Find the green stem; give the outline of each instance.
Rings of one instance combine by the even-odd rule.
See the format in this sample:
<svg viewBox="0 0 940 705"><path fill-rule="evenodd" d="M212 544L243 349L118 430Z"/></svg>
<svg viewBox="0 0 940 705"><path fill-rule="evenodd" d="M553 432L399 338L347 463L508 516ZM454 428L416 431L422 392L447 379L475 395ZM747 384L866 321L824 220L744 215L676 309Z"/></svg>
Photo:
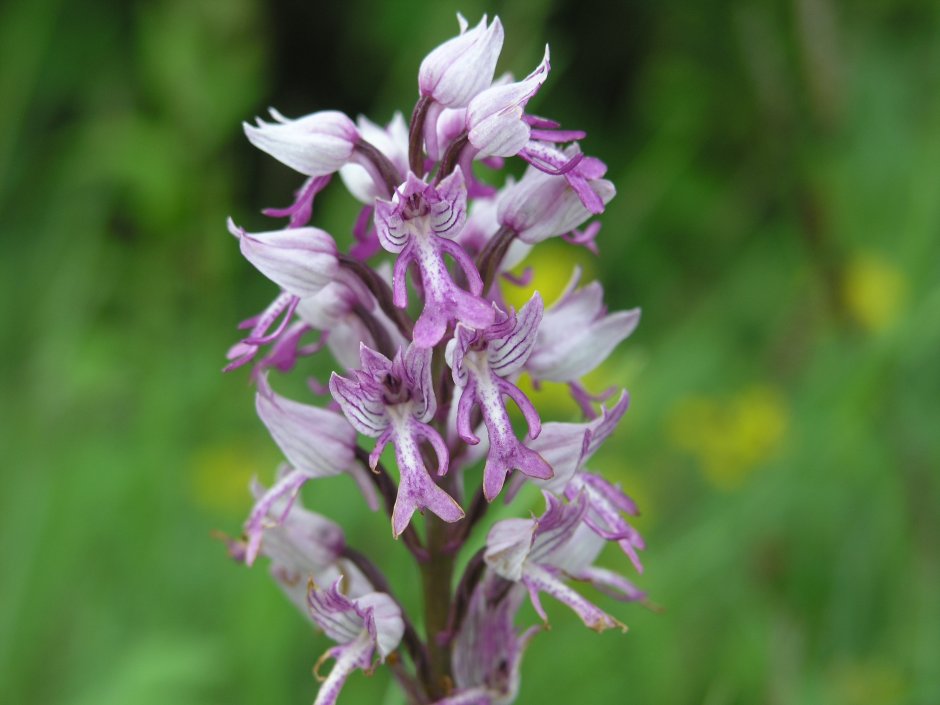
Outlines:
<svg viewBox="0 0 940 705"><path fill-rule="evenodd" d="M445 696L452 687L451 654L450 640L438 638L446 634L451 608L451 594L454 569L454 555L446 550L450 537L450 526L429 512L426 522L427 528L426 547L430 555L429 561L421 565L424 598L426 645L429 658L430 679L425 685L430 695L435 699Z"/></svg>

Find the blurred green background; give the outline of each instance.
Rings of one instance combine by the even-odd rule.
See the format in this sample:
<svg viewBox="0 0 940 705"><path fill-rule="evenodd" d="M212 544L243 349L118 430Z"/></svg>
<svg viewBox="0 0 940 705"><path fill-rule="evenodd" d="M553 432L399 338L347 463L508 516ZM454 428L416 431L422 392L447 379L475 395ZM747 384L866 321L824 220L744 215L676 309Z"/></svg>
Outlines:
<svg viewBox="0 0 940 705"><path fill-rule="evenodd" d="M554 629L536 639L524 662L521 704L565 702L675 705L940 703L940 58L940 6L931 1L742 0L441 2L196 0L137 2L32 0L0 7L0 297L3 343L0 349L0 702L15 705L304 703L317 692L309 667L327 646L271 583L263 566L248 570L231 562L210 531L237 533L250 505L245 485L254 473L269 483L279 455L255 415L246 373L219 374L237 322L266 306L275 289L242 260L223 223L229 213L252 231L265 227L261 207L285 205L301 177L249 147L239 124L273 104L292 117L329 107L383 121L414 104L419 60L456 30L453 14L500 13L508 37L499 68L526 74L551 42L553 72L531 109L589 132L584 149L605 159L620 193L603 217L599 260L559 243L536 250L540 285L550 301L568 277L573 255L607 286L612 308L643 306L643 325L592 380L596 389L614 382L631 388L634 407L592 466L623 483L642 505L646 573L636 578L662 610L601 602L632 628L628 635L590 633L562 606L548 605ZM377 551L411 604L413 577L381 516L362 517L354 489L336 479L306 489L309 502L344 523L352 544ZM318 201L317 223L347 242L354 203L337 185ZM385 675L353 677L341 703L398 703ZM572 419L575 411L557 388L537 394L545 418ZM630 572L624 556L609 551L605 564Z"/></svg>

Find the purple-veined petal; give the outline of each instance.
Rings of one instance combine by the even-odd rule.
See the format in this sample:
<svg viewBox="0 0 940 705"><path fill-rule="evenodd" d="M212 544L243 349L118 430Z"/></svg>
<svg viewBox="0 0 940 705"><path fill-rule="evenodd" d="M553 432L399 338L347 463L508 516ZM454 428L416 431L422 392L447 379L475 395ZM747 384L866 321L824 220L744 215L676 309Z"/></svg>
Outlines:
<svg viewBox="0 0 940 705"><path fill-rule="evenodd" d="M507 519L494 523L487 536L484 558L487 565L498 575L510 581L517 582L521 580L525 562L532 547L537 527L536 519Z"/></svg>
<svg viewBox="0 0 940 705"><path fill-rule="evenodd" d="M429 224L432 232L437 235L451 239L463 228L467 217L467 191L463 171L459 166L435 187L428 187L425 192L430 204L430 213Z"/></svg>
<svg viewBox="0 0 940 705"><path fill-rule="evenodd" d="M495 604L489 598L500 579L490 573L481 580L470 599L465 618L454 643L453 658L454 677L458 690L439 704L457 705L461 703L489 703L493 705L508 705L515 700L518 691L521 660L527 645L539 630L536 626L518 634L515 624L516 616L524 597L524 589L513 587Z"/></svg>
<svg viewBox="0 0 940 705"><path fill-rule="evenodd" d="M542 563L552 561L552 556L560 551L573 537L584 516L585 506L580 500L565 504L549 492L542 491L547 504L546 510L537 521L537 529L530 556L530 561Z"/></svg>
<svg viewBox="0 0 940 705"><path fill-rule="evenodd" d="M436 186L426 184L411 173L390 201L376 200L375 223L379 239L385 249L399 255L394 267L393 282L393 299L396 306L403 307L407 304L406 277L409 263L416 264L420 272L425 307L414 326L413 340L419 347L428 348L437 344L444 335L450 322L455 319L477 328L491 325L494 316L490 303L476 294L482 287L482 282L472 263L457 243L450 241L463 226L466 216L466 191L461 168L457 169ZM445 253L453 256L468 277L471 292L463 291L453 280L444 259Z"/></svg>
<svg viewBox="0 0 940 705"><path fill-rule="evenodd" d="M222 371L229 372L250 362L257 354L264 342L277 339L287 327L293 316L299 301L298 297L283 291L261 314L239 324L240 329L251 328L250 333L248 337L238 342L228 350L226 355L227 359L232 360ZM280 317L280 322L271 333L270 329Z"/></svg>
<svg viewBox="0 0 940 705"><path fill-rule="evenodd" d="M437 433L433 429L417 421L399 407L390 407L389 412L394 434L396 458L400 474L400 481L392 518L393 535L397 537L402 533L409 523L415 511L426 508L448 523L456 522L463 518L464 512L456 501L435 483L429 475L420 452L419 443L421 439ZM435 445L439 452L442 447L445 453L447 449L442 443Z"/></svg>
<svg viewBox="0 0 940 705"><path fill-rule="evenodd" d="M530 139L531 127L522 119L524 107L545 81L550 70L548 45L546 46L544 58L538 67L522 81L506 85L494 86L478 94L469 104L466 119L469 141L484 156L513 156L523 149Z"/></svg>
<svg viewBox="0 0 940 705"><path fill-rule="evenodd" d="M333 372L329 384L330 391L334 399L338 404L351 425L359 432L372 437L378 437L388 426L384 405L371 394L363 390L360 385Z"/></svg>
<svg viewBox="0 0 940 705"><path fill-rule="evenodd" d="M432 418L436 410L436 403L431 372L432 351L428 348L422 348L412 344L406 350L403 357L405 372L417 398L419 404L414 411L415 418L425 423Z"/></svg>
<svg viewBox="0 0 940 705"><path fill-rule="evenodd" d="M596 631L601 632L607 629L618 627L626 632L626 626L596 606L565 583L559 576L539 565L528 564L522 581L529 591L534 606L542 618L547 621L545 613L538 600L538 593L543 592L565 604L575 612L588 627Z"/></svg>
<svg viewBox="0 0 940 705"><path fill-rule="evenodd" d="M458 691L447 697L434 701L433 705L496 705L491 692L482 686L468 690L464 690Z"/></svg>
<svg viewBox="0 0 940 705"><path fill-rule="evenodd" d="M464 18L458 15L462 33L445 42L430 52L421 63L419 70L419 87L421 95L431 97L441 105L453 108L466 106L474 96L492 83L496 63L503 44L503 28L497 16L488 27L486 15L476 27L467 32Z"/></svg>
<svg viewBox="0 0 940 705"><path fill-rule="evenodd" d="M609 409L605 406L601 406L601 417L590 422L591 434L587 449L585 460L594 454L606 439L611 435L629 407L630 397L626 390L622 390L621 394L614 406Z"/></svg>
<svg viewBox="0 0 940 705"><path fill-rule="evenodd" d="M601 208L615 196L616 190L611 182L600 178L590 178L581 174L584 170L591 175L598 174L600 161L584 157L574 145L562 152L547 146L536 147L531 141L522 155L536 152L544 164L542 168L529 167L520 181L500 193L497 215L500 224L512 229L524 243L535 244L551 237L563 235L576 228L597 212L598 203ZM549 174L544 169L553 169L554 165L559 165Z"/></svg>
<svg viewBox="0 0 940 705"><path fill-rule="evenodd" d="M593 587L608 596L621 601L639 601L646 599L646 593L639 589L630 581L616 573L607 569L591 566L573 575L575 579L591 583Z"/></svg>
<svg viewBox="0 0 940 705"><path fill-rule="evenodd" d="M342 531L338 525L322 516L306 510L296 498L289 496L273 497L273 502L269 504L263 527L264 533L261 554L270 559L270 573L287 597L309 616L307 605L307 585L310 579L330 584L344 574L348 593L352 597L367 593L373 588L355 565L349 564L340 556L345 543ZM259 505L268 503L277 487L267 490L255 481L252 490ZM248 545L243 542L228 542L238 551L232 555L238 560L246 562ZM289 479L292 471L284 465L279 472L278 481Z"/></svg>
<svg viewBox="0 0 940 705"><path fill-rule="evenodd" d="M340 645L331 649L318 661L317 669L327 657L337 659L329 676L325 679L314 705L326 705L334 703L345 681L355 669L370 669L373 651L378 649L380 657L383 661L400 642L404 631L404 624L399 606L385 593L369 593L357 598L349 599L340 590L341 578L328 589L321 589L312 584L307 593L307 600L312 618L323 629L326 634Z"/></svg>
<svg viewBox="0 0 940 705"><path fill-rule="evenodd" d="M502 377L508 377L521 369L526 362L537 340L537 334L543 314L543 303L539 293L535 292L530 299L520 310L515 318L515 324L506 336L490 341L487 347L487 353L490 369L496 374Z"/></svg>
<svg viewBox="0 0 940 705"><path fill-rule="evenodd" d="M611 483L600 475L583 471L577 475L579 486L587 487L604 496L605 500L621 512L634 516L638 515L639 511L634 500L623 492L619 485Z"/></svg>
<svg viewBox="0 0 940 705"><path fill-rule="evenodd" d="M381 592L374 592L354 599L357 610L364 615L364 620L378 650L380 659L384 661L392 651L397 648L403 638L404 626L400 606L388 595Z"/></svg>
<svg viewBox="0 0 940 705"><path fill-rule="evenodd" d="M333 281L325 286L313 296L309 296L301 299L297 306L297 314L302 320L318 330L328 330L332 328L345 318L349 316L356 306L360 305L368 309L373 305L373 301L369 299L363 301L361 295L352 289L344 281Z"/></svg>
<svg viewBox="0 0 940 705"><path fill-rule="evenodd" d="M596 534L606 540L615 540L640 573L643 569L637 551L644 549L645 544L638 531L634 528L622 517L623 507L628 506L635 511L635 505L622 491L599 476L584 472L580 472L573 477L564 491L569 498L578 496L585 502L587 509L584 519L586 525Z"/></svg>
<svg viewBox="0 0 940 705"><path fill-rule="evenodd" d="M362 633L367 631L366 623L353 600L344 595L341 589L342 577L333 583L329 588L321 589L314 584L309 586L307 597L310 614L317 625L334 641L340 644L346 644L352 642Z"/></svg>
<svg viewBox="0 0 940 705"><path fill-rule="evenodd" d="M554 477L544 486L556 494L561 494L570 479L578 470L586 453L590 437L589 425L580 423L551 422L543 424L539 438L528 442L528 445L541 454L554 471Z"/></svg>
<svg viewBox="0 0 940 705"><path fill-rule="evenodd" d="M289 400L273 392L268 383L266 375L259 375L256 408L259 416L292 466L312 477L320 477L340 474L352 464L354 456L355 441L355 431L339 413Z"/></svg>
<svg viewBox="0 0 940 705"><path fill-rule="evenodd" d="M283 372L288 372L293 369L300 357L312 355L319 351L326 343L326 336L322 334L318 341L304 345L300 344L301 340L312 329L300 320L290 325L272 345L265 356L259 361L253 371L253 378L267 369L273 368Z"/></svg>
<svg viewBox="0 0 940 705"><path fill-rule="evenodd" d="M579 379L593 370L605 360L617 345L634 331L640 319L640 309L612 313L592 324L568 330L566 336L549 337L546 333L542 346L537 344L527 366L536 378L549 381L568 382Z"/></svg>
<svg viewBox="0 0 940 705"><path fill-rule="evenodd" d="M455 329L453 338L448 343L445 349L445 361L452 370L454 383L458 387L463 387L469 382L469 373L464 364L464 359L471 345L480 338L480 333L471 327L458 323Z"/></svg>
<svg viewBox="0 0 940 705"><path fill-rule="evenodd" d="M551 422L543 424L540 437L528 443L529 447L540 453L553 468L554 476L544 487L557 495L563 493L570 480L581 468L586 460L599 448L602 443L612 432L628 408L629 397L625 389L616 404L610 409L602 407L602 416L586 423Z"/></svg>
<svg viewBox="0 0 940 705"><path fill-rule="evenodd" d="M322 111L294 120L288 120L272 109L271 113L276 122L268 123L258 119L256 125L243 123L245 133L251 143L274 158L299 172L312 177L324 176L335 172L347 162L359 140L359 134L354 124L347 116L337 111Z"/></svg>
<svg viewBox="0 0 940 705"><path fill-rule="evenodd" d="M249 234L228 219L229 231L239 239L241 252L259 271L286 291L301 298L314 295L335 278L338 268L335 243L330 235L319 229L311 227L296 228L255 234Z"/></svg>
<svg viewBox="0 0 940 705"><path fill-rule="evenodd" d="M279 526L285 520L300 489L304 483L311 479L309 475L293 468L269 489L263 492L254 505L245 526L245 532L248 540L246 549L245 562L249 567L253 564L261 545L263 531L267 528ZM276 504L278 511L274 511ZM255 495L259 494L256 488Z"/></svg>
<svg viewBox="0 0 940 705"><path fill-rule="evenodd" d="M483 492L487 500L492 501L500 492L510 471L517 469L527 476L543 479L552 478L552 468L538 453L524 446L516 437L503 400L507 396L515 401L525 416L532 436L539 436L542 423L533 405L517 387L501 377L491 365L491 359L495 359L501 370L513 371L524 363L541 313L541 298L536 294L526 305L518 318L511 314L502 314L493 325L477 331L460 324L445 352L445 361L452 367L454 380L459 390L456 428L462 439L472 445L478 441L470 426L470 413L473 406L478 404L488 435L489 447L484 471Z"/></svg>
<svg viewBox="0 0 940 705"><path fill-rule="evenodd" d="M404 250L410 238L410 232L406 229L397 204L391 201L386 201L382 199L376 199L375 204L374 221L379 241L383 248L392 253L399 253Z"/></svg>
<svg viewBox="0 0 940 705"><path fill-rule="evenodd" d="M335 705L343 686L350 675L357 669L367 669L370 665L372 652L374 647L368 633L364 631L359 634L355 640L343 646L334 647L327 652L318 663L318 667L327 658L334 658L335 662L329 674L323 681L313 705Z"/></svg>
<svg viewBox="0 0 940 705"><path fill-rule="evenodd" d="M297 573L308 575L320 580L325 571L337 561L345 545L344 534L338 525L322 516L302 507L296 497L299 488L309 477L296 470L283 468L275 485L268 490L256 482L251 489L257 501L246 524L246 533L249 539L245 561L250 565L253 559L251 542L255 531L260 537L263 530L264 538L262 552L277 564Z"/></svg>
<svg viewBox="0 0 940 705"><path fill-rule="evenodd" d="M560 299L545 311L538 333L537 341L526 366L536 379L567 382L574 381L591 371L607 358L617 344L630 335L638 324L640 313L639 308L607 315L603 299L603 290L597 281L580 289L576 289L581 269L575 268L571 281Z"/></svg>
<svg viewBox="0 0 940 705"><path fill-rule="evenodd" d="M596 560L607 543L607 541L599 536L581 520L586 516L586 503L580 497L570 504L565 505L565 509L574 508L576 512L580 507L581 513L575 517L576 521L568 526L562 540L553 540L551 550L542 553L540 559L544 564L562 571L566 574L579 574L592 565ZM571 514L565 514L562 518L569 519Z"/></svg>

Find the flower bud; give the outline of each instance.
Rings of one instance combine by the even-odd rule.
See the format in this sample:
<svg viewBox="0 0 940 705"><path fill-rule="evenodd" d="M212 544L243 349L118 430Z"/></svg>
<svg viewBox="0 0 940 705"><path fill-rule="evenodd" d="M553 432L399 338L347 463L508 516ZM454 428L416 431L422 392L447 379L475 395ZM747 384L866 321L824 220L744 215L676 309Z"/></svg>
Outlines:
<svg viewBox="0 0 940 705"><path fill-rule="evenodd" d="M538 67L522 81L491 87L478 94L470 103L467 110L466 123L470 143L480 152L479 156L514 156L525 147L531 137L531 127L523 118L525 106L546 80L550 69L548 45L546 46L544 58Z"/></svg>
<svg viewBox="0 0 940 705"><path fill-rule="evenodd" d="M503 28L498 17L487 27L485 15L477 27L467 31L467 21L458 14L461 33L431 51L424 59L419 70L419 90L422 96L430 97L437 103L446 107L464 107L479 93L491 84L503 40Z"/></svg>
<svg viewBox="0 0 940 705"><path fill-rule="evenodd" d="M276 123L269 123L257 118L257 125L243 124L246 135L252 144L298 172L314 177L327 175L337 171L349 160L360 137L358 130L350 118L338 111L321 111L291 121L273 109L269 110Z"/></svg>
<svg viewBox="0 0 940 705"><path fill-rule="evenodd" d="M339 413L290 400L273 392L264 375L258 379L258 391L256 397L256 408L260 418L292 466L311 477L323 477L341 474L353 465L356 442L356 432Z"/></svg>
<svg viewBox="0 0 940 705"><path fill-rule="evenodd" d="M333 280L338 268L336 244L331 236L324 231L313 227L294 228L255 234L249 234L228 219L228 230L239 239L241 252L259 271L289 293L302 298L314 295Z"/></svg>
<svg viewBox="0 0 940 705"><path fill-rule="evenodd" d="M614 196L617 190L609 180L593 177L597 160L586 158L570 172L559 175L548 173L530 166L520 181L504 191L500 198L497 217L501 225L511 228L523 242L534 244L569 232L580 225L598 211L589 209L585 203L587 195L600 206L600 211ZM581 174L581 166L586 162L590 169Z"/></svg>

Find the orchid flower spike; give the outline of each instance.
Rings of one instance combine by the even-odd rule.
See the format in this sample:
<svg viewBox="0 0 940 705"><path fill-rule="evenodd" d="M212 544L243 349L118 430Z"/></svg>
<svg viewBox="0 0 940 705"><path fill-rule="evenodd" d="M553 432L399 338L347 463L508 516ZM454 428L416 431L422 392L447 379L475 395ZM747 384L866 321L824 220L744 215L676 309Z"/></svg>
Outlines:
<svg viewBox="0 0 940 705"><path fill-rule="evenodd" d="M508 286L526 287L539 279L536 264L516 272L533 248L550 238L597 253L598 220L616 191L601 160L581 150L586 134L527 111L551 75L549 48L526 77L494 76L503 41L502 22L485 17L473 28L458 14L459 33L433 49L420 64L415 107L384 122L322 110L291 121L272 109L272 119L244 125L250 142L305 177L289 206L262 210L267 217L287 219L284 229L245 229L228 221L243 256L278 288L271 303L239 325L242 337L227 353L226 371L249 365L258 417L286 459L271 482L252 484L253 503L239 539L226 540L231 555L242 563L267 562L276 585L335 643L318 662L335 658L314 705L334 705L351 673L387 663L408 702L436 705L511 705L519 692L522 655L541 627L522 606L528 600L547 624L541 600L546 593L569 607L592 630L626 627L574 587L577 580L622 603L646 599L643 592L615 568L597 565L602 549L616 543L616 558L641 570L642 537L632 524L638 507L618 484L603 476L600 450L624 419L630 397L614 379L592 392L606 361L637 327L640 310L608 311L600 282L582 283L578 267L563 294L547 308L538 290L518 309L508 305ZM376 561L381 542L304 507L302 493L327 508L336 505L330 486L353 479L370 510L383 509L397 543ZM359 210L344 228L316 228L320 199L345 186ZM543 381L566 384L584 418L558 418L537 393ZM402 595L380 566L397 560L391 551L415 560L421 595ZM320 406L281 396L278 375L303 375ZM542 492L547 507L540 517L530 515L526 485ZM527 163L521 178L503 171L511 159ZM424 600L420 625L404 607ZM321 382L325 364L331 371L328 385ZM507 506L490 508L498 496Z"/></svg>

